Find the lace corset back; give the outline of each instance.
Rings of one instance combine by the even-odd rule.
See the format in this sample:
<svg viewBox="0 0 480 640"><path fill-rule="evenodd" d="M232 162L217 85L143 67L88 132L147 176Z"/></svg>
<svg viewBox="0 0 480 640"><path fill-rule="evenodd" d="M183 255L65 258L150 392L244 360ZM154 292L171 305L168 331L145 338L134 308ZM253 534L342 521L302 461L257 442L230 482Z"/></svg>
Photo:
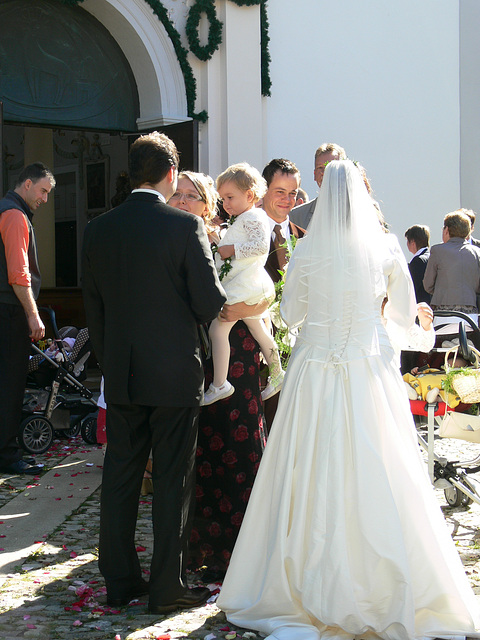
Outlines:
<svg viewBox="0 0 480 640"><path fill-rule="evenodd" d="M331 359L342 362L372 354L379 354L378 329L383 330L381 319L381 305L385 292L385 282L383 278L383 287L379 284L379 292L375 301L370 290L369 299L365 297L365 290L355 288L356 278L343 278L344 288L329 278L332 268L323 261L318 261L318 275L312 274L316 286L312 286L309 275L305 274L306 286L302 289L305 293L305 300L308 311L300 334L302 339L326 351ZM317 276L322 273L326 275L323 279Z"/></svg>
<svg viewBox="0 0 480 640"><path fill-rule="evenodd" d="M347 361L353 358L379 354L380 307L386 291L385 265L390 254L389 245L379 223L376 211L358 170L351 161L332 161L328 164L313 217L306 238L298 243L293 255L294 268L291 297L299 299L299 305L306 315L300 338L322 349L326 358ZM287 270L287 285L289 277Z"/></svg>

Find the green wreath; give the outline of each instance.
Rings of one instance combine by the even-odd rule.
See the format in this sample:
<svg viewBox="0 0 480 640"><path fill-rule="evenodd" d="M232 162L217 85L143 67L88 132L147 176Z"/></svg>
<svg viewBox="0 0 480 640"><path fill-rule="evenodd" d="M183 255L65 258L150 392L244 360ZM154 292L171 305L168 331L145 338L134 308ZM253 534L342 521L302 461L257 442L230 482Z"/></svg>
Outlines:
<svg viewBox="0 0 480 640"><path fill-rule="evenodd" d="M222 42L222 30L223 26L222 22L218 20L215 7L212 0L197 0L195 4L190 8L186 24L186 33L190 48L197 58L203 61L209 60ZM208 43L202 46L199 39L198 31L202 13L207 16L209 22Z"/></svg>

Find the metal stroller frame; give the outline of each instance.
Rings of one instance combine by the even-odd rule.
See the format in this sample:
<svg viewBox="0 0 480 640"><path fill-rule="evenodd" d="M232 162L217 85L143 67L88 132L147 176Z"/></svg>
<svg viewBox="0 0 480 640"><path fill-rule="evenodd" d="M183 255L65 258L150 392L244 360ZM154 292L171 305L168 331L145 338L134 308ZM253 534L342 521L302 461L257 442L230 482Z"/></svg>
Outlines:
<svg viewBox="0 0 480 640"><path fill-rule="evenodd" d="M30 373L38 368L39 363L44 361L48 362L56 373L45 388L41 386L29 386L27 381L26 396L28 402L24 402L23 410L24 418L20 426L18 439L21 446L30 453L43 453L49 449L53 441L55 431L63 432L66 436L78 435L84 421L97 419L90 414L97 411L98 407L91 391L85 387L79 379L80 375L79 364L76 360L79 349L68 355L57 327L54 309L41 307L40 310L48 315L57 344L64 361L58 362L32 344L32 350L35 354L31 359L29 366ZM42 389L48 396L44 409L36 407L32 410L28 405L35 402L35 393L41 393ZM62 392L71 388L76 394L69 396ZM88 329L78 331L85 331L84 344L88 339Z"/></svg>
<svg viewBox="0 0 480 640"><path fill-rule="evenodd" d="M413 416L427 416L427 439L418 430L419 426L417 424L417 435L419 443L427 453L429 477L435 488L443 489L447 503L453 507L470 505L473 501L480 505L480 494L475 485L477 481L473 480L468 476L480 471L480 454L471 460L463 461L454 460L449 461L435 453L434 430L436 425L440 426L444 417L449 409L445 403L441 401L429 404L422 400L412 400L410 403ZM471 325L472 330L469 334L474 344L480 346L480 332L479 328L468 315L460 312L442 311L435 311L433 316L442 317L448 317L455 316ZM467 343L465 327L460 322L459 327L459 353L466 361L474 362L474 357Z"/></svg>

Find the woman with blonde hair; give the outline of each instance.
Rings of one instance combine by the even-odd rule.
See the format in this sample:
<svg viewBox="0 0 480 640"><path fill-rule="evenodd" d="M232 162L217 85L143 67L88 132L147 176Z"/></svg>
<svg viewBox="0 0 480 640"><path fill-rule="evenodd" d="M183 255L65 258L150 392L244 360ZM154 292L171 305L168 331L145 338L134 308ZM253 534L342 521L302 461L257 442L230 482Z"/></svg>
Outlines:
<svg viewBox="0 0 480 640"><path fill-rule="evenodd" d="M260 351L245 323L239 320L229 334L230 351L229 374L235 381L235 393L228 398L200 410L197 455L196 511L190 539L191 569L202 572L202 578L206 583L222 579L237 537L265 444L265 436L260 384ZM204 174L184 171L179 174L177 190L168 204L203 218L212 245L218 245L220 229L215 223L217 195L212 178ZM205 377L207 387L212 380L213 368L212 361L209 357L204 360ZM267 305L257 305L252 308L254 314L262 313Z"/></svg>

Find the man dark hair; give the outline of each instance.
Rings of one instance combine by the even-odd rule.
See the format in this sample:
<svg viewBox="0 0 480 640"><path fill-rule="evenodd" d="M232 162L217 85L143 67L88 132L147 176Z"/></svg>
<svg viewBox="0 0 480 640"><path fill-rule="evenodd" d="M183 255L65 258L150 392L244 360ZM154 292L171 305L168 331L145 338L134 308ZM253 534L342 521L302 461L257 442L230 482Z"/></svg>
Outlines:
<svg viewBox="0 0 480 640"><path fill-rule="evenodd" d="M408 265L414 286L417 303L423 302L430 303L431 298L431 294L426 291L423 285L423 280L430 255L429 249L430 237L430 230L428 226L424 225L414 225L406 230L405 235L408 251L414 255ZM413 367L411 355L406 354L402 354L402 371L408 371Z"/></svg>
<svg viewBox="0 0 480 640"><path fill-rule="evenodd" d="M130 151L133 191L118 207L92 220L86 227L83 246L83 292L90 337L104 377L108 441L103 472L100 517L99 568L105 579L108 605L116 607L126 605L133 598L149 592L149 612L159 614L200 605L211 595L208 588L187 589L186 574L188 543L195 500L195 457L199 406L203 393L204 379L197 325L209 322L218 314L226 298L216 272L203 219L165 204L176 190L178 155L172 141L162 134L154 133L137 139ZM141 485L150 450L153 458L152 479L155 497L152 507L154 527L154 544L148 585L143 579L134 539Z"/></svg>
<svg viewBox="0 0 480 640"><path fill-rule="evenodd" d="M298 174L300 180L300 172L296 166L293 162L287 159L281 158L273 159L264 167L262 174L267 183L269 187L274 176L278 172L293 175Z"/></svg>
<svg viewBox="0 0 480 640"><path fill-rule="evenodd" d="M51 171L41 162L35 162L25 167L19 175L15 184L15 188L19 187L27 181L25 180L30 180L35 183L42 179L47 178L50 182L51 187L54 188L56 183L55 179Z"/></svg>
<svg viewBox="0 0 480 640"><path fill-rule="evenodd" d="M45 328L39 315L36 300L40 291L41 280L34 229L32 223L33 214L47 199L56 182L52 173L42 162L36 162L24 168L17 179L14 189L8 191L4 198L0 200L0 470L11 473L35 475L42 469L24 459L17 443L18 430L21 422L23 398L32 339L36 341L44 337Z"/></svg>
<svg viewBox="0 0 480 640"><path fill-rule="evenodd" d="M405 233L405 237L408 242L415 242L417 251L421 249L430 245L430 231L428 226L424 225L414 225L407 229Z"/></svg>
<svg viewBox="0 0 480 640"><path fill-rule="evenodd" d="M178 169L179 163L179 154L172 140L165 135L158 132L155 132L139 137L132 145L129 152L129 168L130 182L133 189L137 188L142 184L148 184L153 185L162 181L172 166Z"/></svg>

